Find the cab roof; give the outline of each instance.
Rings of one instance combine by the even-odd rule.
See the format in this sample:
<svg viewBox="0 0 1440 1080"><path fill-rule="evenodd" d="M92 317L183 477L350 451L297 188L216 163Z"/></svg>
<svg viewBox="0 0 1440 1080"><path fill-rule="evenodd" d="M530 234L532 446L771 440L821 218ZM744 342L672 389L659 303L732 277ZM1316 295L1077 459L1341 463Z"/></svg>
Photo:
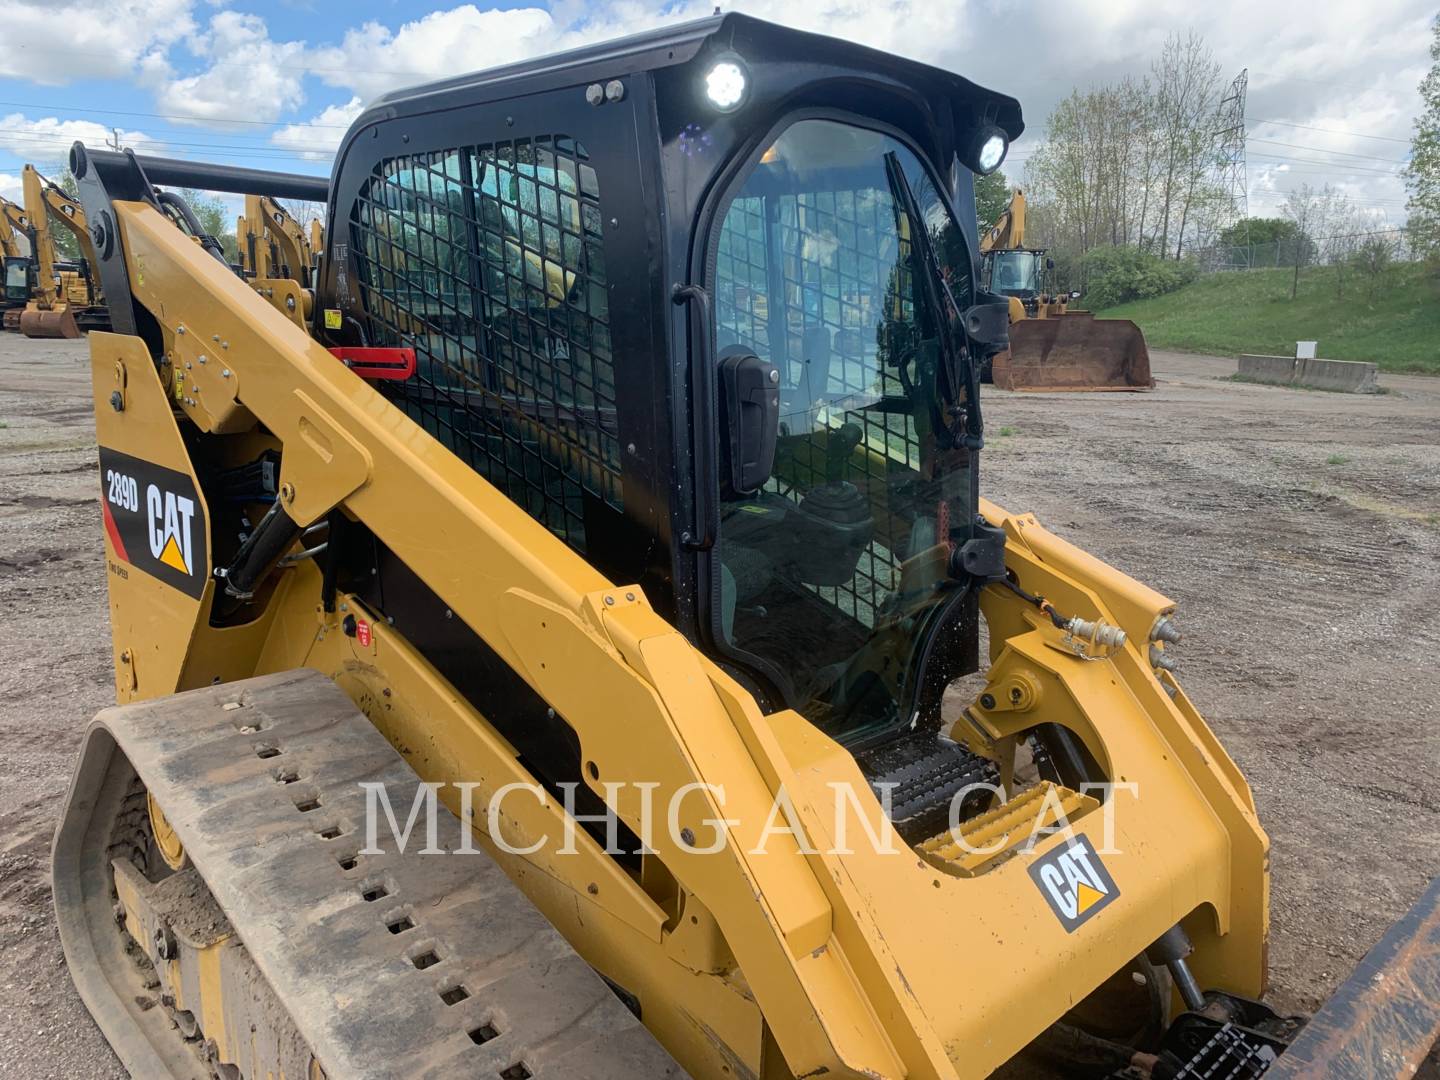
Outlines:
<svg viewBox="0 0 1440 1080"><path fill-rule="evenodd" d="M730 49L737 40L762 38L787 54L832 66L879 72L899 82L924 88L930 96L948 98L957 109L978 110L1005 131L1012 142L1024 129L1019 103L1014 98L991 91L947 70L833 37L800 31L737 13L726 13L678 24L387 93L374 101L351 127L353 132L378 119L427 113L459 105L471 105L686 64L710 44Z"/></svg>

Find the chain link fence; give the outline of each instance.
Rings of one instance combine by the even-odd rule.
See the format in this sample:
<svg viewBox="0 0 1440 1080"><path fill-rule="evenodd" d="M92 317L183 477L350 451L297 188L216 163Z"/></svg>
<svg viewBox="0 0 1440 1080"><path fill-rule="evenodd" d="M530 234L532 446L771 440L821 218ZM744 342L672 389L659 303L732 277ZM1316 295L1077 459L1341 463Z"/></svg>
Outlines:
<svg viewBox="0 0 1440 1080"><path fill-rule="evenodd" d="M1408 231L1401 226L1382 230L1350 231L1319 237L1292 237L1270 242L1238 244L1222 244L1190 250L1189 256L1200 273L1250 269L1347 265L1363 271L1378 272L1397 262L1411 262L1418 257L1413 248Z"/></svg>

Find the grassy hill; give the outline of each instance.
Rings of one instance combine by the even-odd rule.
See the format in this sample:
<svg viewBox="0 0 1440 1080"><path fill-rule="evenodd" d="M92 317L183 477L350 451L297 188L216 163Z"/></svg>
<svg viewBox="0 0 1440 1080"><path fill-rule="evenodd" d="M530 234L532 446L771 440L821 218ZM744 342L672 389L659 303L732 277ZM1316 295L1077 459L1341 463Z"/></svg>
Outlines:
<svg viewBox="0 0 1440 1080"><path fill-rule="evenodd" d="M1302 269L1298 297L1290 300L1293 270L1281 268L1208 274L1173 294L1130 303L1098 313L1104 317L1130 318L1141 327L1151 347L1223 355L1245 352L1293 355L1296 340L1318 340L1318 355L1327 359L1376 361L1382 370L1440 374L1440 289L1419 264L1399 264L1387 274L1386 287L1371 294L1367 279L1353 270L1346 271L1340 297L1336 267Z"/></svg>

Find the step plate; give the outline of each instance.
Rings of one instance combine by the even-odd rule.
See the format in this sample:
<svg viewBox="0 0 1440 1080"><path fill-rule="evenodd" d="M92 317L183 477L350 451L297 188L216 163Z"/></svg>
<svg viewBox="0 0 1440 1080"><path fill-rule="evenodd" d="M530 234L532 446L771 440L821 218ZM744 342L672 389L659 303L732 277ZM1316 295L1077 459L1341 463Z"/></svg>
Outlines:
<svg viewBox="0 0 1440 1080"><path fill-rule="evenodd" d="M424 855L423 814L402 856L381 813L379 855L357 855L365 844L366 796L360 782L383 782L403 826L419 781L412 770L332 681L313 671L293 671L106 710L94 723L110 732L158 801L219 905L329 1077L521 1077L590 1078L683 1077L682 1070L486 853ZM437 812L439 846L451 851L460 845L460 822L441 805ZM452 1006L440 996L458 984L470 995Z"/></svg>
<svg viewBox="0 0 1440 1080"><path fill-rule="evenodd" d="M1048 830L1066 826L1100 806L1096 799L1043 780L1004 803L961 824L955 834L948 830L934 835L919 845L918 850L933 863L959 876L972 877L1004 861L1035 837L1048 835Z"/></svg>

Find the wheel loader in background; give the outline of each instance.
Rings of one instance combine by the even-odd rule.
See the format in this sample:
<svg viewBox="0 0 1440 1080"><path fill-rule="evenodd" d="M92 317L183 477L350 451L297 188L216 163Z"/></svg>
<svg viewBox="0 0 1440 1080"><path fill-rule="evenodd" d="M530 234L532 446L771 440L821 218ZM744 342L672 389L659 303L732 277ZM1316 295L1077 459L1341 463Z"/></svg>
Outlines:
<svg viewBox="0 0 1440 1080"><path fill-rule="evenodd" d="M19 328L25 336L35 338L77 338L85 331L109 328L103 295L95 276L96 256L82 206L57 185L42 176L32 165L27 164L21 169L26 215L29 221L33 263L31 298L20 315ZM83 257L76 263L58 261L51 231L52 218L76 236Z"/></svg>
<svg viewBox="0 0 1440 1080"><path fill-rule="evenodd" d="M981 289L972 182L1023 129L1018 103L942 70L731 13L385 96L353 123L328 180L73 148L115 332L90 336L117 700L88 729L54 844L53 881L60 933L75 986L128 1069L141 1077L983 1077L1021 1053L1058 1060L1059 1075L1257 1075L1353 1077L1344 1055L1382 1037L1394 1065L1435 1034L1436 896L1398 940L1410 958L1355 988L1357 1018L1297 1027L1264 1007L1268 846L1245 781L1173 675L1174 603L978 493L984 434L976 358L1005 340L1007 301ZM164 185L328 202L326 244L306 321L290 287L259 293L164 211Z"/></svg>
<svg viewBox="0 0 1440 1080"><path fill-rule="evenodd" d="M1043 250L1025 247L1026 201L1023 192L1016 189L1001 216L980 240L982 260L981 283L986 288L1008 298L1010 323L1009 348L996 354L990 362L991 382L1007 390L1146 390L1154 387L1144 333L1131 320L1095 319L1090 312L1068 310L1072 294L1046 288L1048 273L1054 265Z"/></svg>

